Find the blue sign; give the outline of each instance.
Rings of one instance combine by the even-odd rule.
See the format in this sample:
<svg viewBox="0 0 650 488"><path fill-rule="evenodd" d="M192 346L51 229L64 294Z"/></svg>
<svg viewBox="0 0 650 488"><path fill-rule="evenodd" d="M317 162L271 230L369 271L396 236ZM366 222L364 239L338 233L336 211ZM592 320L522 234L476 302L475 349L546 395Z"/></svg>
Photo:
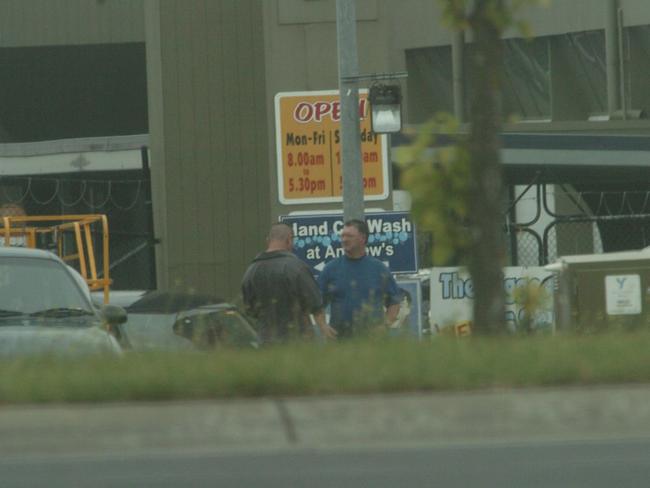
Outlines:
<svg viewBox="0 0 650 488"><path fill-rule="evenodd" d="M418 271L417 261L415 225L412 221L408 212L368 212L364 216L369 229L369 236L367 244L367 254L384 262L392 273L413 273ZM340 239L340 234L343 227L343 216L339 214L324 214L320 215L295 215L281 216L280 221L292 226L294 237L294 251L298 257L311 266L316 275L322 270L326 263L343 254Z"/></svg>

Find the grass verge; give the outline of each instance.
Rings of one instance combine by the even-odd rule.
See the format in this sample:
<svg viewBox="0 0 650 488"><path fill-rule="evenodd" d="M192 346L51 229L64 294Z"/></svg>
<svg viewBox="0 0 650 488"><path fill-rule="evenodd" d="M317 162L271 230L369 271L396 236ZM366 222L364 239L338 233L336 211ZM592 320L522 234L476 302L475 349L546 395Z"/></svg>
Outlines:
<svg viewBox="0 0 650 488"><path fill-rule="evenodd" d="M351 342L327 345L296 344L259 350L222 350L205 353L130 353L121 358L96 357L75 359L35 358L0 362L0 403L77 402L192 399L295 395L316 395L472 389L479 388L650 382L650 333L636 334L487 339L462 339L440 338L430 343L391 341Z"/></svg>

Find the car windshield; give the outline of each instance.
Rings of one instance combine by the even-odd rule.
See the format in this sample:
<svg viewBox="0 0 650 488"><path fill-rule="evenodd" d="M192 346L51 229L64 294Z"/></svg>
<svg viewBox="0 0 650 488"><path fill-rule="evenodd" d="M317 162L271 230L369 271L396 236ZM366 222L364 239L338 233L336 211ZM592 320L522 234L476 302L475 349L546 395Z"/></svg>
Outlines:
<svg viewBox="0 0 650 488"><path fill-rule="evenodd" d="M248 322L234 309L224 309L207 313L197 313L180 319L174 326L174 331L179 335L191 340L199 347L232 346L256 346L258 342L257 334Z"/></svg>
<svg viewBox="0 0 650 488"><path fill-rule="evenodd" d="M234 309L220 311L216 316L216 321L219 325L219 339L221 343L225 344L241 346L250 344L257 341L257 337L255 332L244 318Z"/></svg>
<svg viewBox="0 0 650 488"><path fill-rule="evenodd" d="M61 314L63 310L92 312L91 306L63 264L54 260L19 257L2 257L0 261L0 312L0 318L17 313L31 314L54 310Z"/></svg>

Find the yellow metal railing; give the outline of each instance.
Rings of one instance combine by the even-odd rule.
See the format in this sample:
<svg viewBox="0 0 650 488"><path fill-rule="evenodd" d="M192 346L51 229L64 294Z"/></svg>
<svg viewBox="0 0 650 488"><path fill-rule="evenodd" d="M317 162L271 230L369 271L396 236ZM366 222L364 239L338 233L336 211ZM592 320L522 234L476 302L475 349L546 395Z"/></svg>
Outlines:
<svg viewBox="0 0 650 488"><path fill-rule="evenodd" d="M3 226L0 230L0 245L7 246L39 247L39 243L47 240L59 256L67 263L75 267L87 283L91 290L103 290L104 298L104 303L108 303L110 287L109 235L107 217L102 214L87 214L83 215L14 216L1 217ZM93 237L93 233L101 232L102 277L98 276ZM73 239L66 239L66 235L72 235ZM73 248L70 253L70 242Z"/></svg>

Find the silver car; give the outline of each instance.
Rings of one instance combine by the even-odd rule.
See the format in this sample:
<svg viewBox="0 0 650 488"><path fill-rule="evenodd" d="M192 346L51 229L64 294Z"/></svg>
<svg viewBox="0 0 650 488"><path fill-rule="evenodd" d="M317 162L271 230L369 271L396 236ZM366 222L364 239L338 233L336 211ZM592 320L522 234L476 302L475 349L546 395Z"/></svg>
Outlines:
<svg viewBox="0 0 650 488"><path fill-rule="evenodd" d="M114 306L97 307L93 305L87 288L76 272L51 252L30 248L0 247L0 358L9 358L28 355L81 355L103 353L115 355L121 353L123 340L122 325L126 320L126 312L122 308Z"/></svg>
<svg viewBox="0 0 650 488"><path fill-rule="evenodd" d="M185 351L212 350L224 347L258 348L260 342L256 331L251 323L234 305L209 295L179 292L129 290L131 291L111 291L110 302L125 307L128 313L128 320L122 327L131 351ZM92 295L95 300L101 299L101 294L96 292Z"/></svg>

